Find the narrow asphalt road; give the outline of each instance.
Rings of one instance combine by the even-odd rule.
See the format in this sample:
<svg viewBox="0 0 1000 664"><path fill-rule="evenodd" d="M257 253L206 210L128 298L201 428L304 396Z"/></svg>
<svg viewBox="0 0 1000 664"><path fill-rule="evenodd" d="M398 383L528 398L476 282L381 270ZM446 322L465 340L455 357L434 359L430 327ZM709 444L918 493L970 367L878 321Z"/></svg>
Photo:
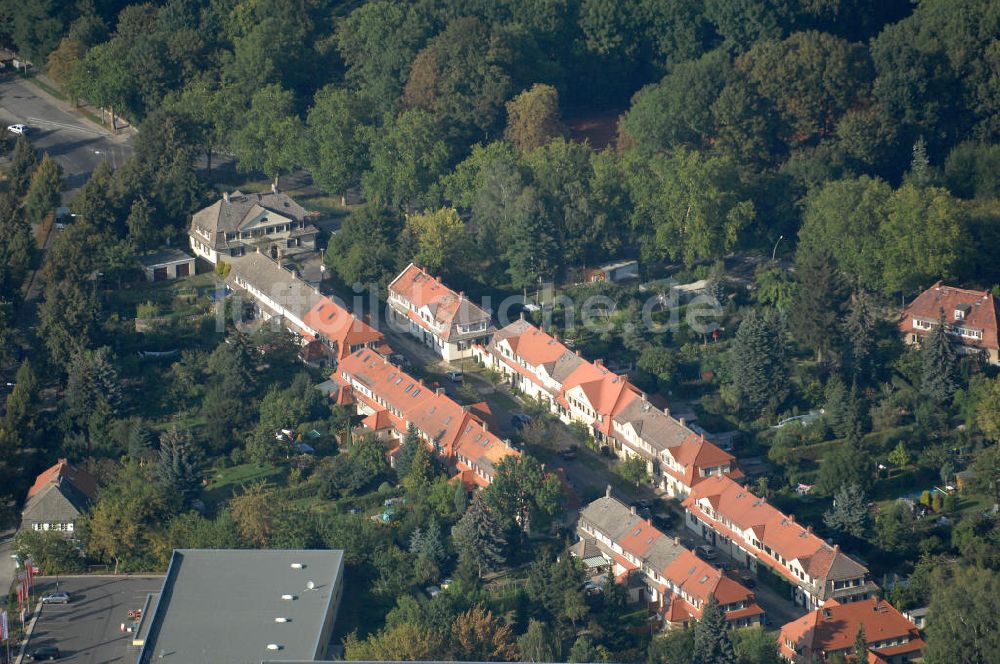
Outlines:
<svg viewBox="0 0 1000 664"><path fill-rule="evenodd" d="M56 160L63 169L65 186L64 201L68 201L74 192L83 185L100 162L107 161L114 168L121 167L132 153L129 136L123 135L116 136L73 111L71 106L41 91L38 87L17 77L10 77L0 81L0 121L5 126L18 123L28 125L28 136L38 151L46 152Z"/></svg>

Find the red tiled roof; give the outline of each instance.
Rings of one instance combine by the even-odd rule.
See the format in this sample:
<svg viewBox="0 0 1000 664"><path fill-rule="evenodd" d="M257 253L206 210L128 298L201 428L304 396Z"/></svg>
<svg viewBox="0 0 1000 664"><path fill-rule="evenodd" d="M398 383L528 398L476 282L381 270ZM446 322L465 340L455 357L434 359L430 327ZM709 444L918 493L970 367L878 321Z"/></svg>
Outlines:
<svg viewBox="0 0 1000 664"><path fill-rule="evenodd" d="M391 419L388 412L384 409L380 409L369 415L362 420L362 424L373 431L379 431L389 429L392 425Z"/></svg>
<svg viewBox="0 0 1000 664"><path fill-rule="evenodd" d="M843 557L838 548L831 547L809 530L796 523L792 517L787 516L728 477L724 476L714 476L696 484L683 503L686 508L712 523L714 529L742 542L743 538L718 520L704 513L699 503L703 501L710 503L714 511L743 531L750 530L763 536L758 540L788 561L798 560L804 571L814 578L825 579L837 557ZM795 584L802 581L780 564L774 567ZM769 557L764 551L759 550L760 557Z"/></svg>
<svg viewBox="0 0 1000 664"><path fill-rule="evenodd" d="M725 605L745 600L752 601L755 595L739 583L725 575L718 569L703 561L689 550L685 550L662 571L662 575L689 595L704 603L708 603L710 595L714 595L721 605ZM695 608L696 616L700 616L701 610Z"/></svg>
<svg viewBox="0 0 1000 664"><path fill-rule="evenodd" d="M437 278L411 263L388 286L389 293L400 297L413 304L418 311L426 306L433 320L444 328L441 332L431 330L447 340L453 324L470 320L490 319L489 314L466 298L463 293L457 293L445 285ZM407 310L406 315L422 328L430 329L428 323L416 312Z"/></svg>
<svg viewBox="0 0 1000 664"><path fill-rule="evenodd" d="M92 475L68 463L67 459L61 458L57 463L39 475L28 491L27 498L31 498L48 485L62 481L67 482L89 498L94 499L97 489L97 481Z"/></svg>
<svg viewBox="0 0 1000 664"><path fill-rule="evenodd" d="M640 559L645 558L647 553L657 539L664 536L662 532L657 529L648 521L641 521L618 541L623 550L627 551L635 557Z"/></svg>
<svg viewBox="0 0 1000 664"><path fill-rule="evenodd" d="M399 435L404 435L410 423L435 444L446 458L455 457L491 476L494 467L503 457L520 454L491 432L481 419L455 402L442 391L435 390L407 374L384 357L368 349L363 349L344 358L332 378L343 385L350 385L353 379L372 393L371 398L358 388L352 388L353 398L366 404L370 410L383 412Z"/></svg>
<svg viewBox="0 0 1000 664"><path fill-rule="evenodd" d="M882 654L889 655L920 650L923 646L917 627L887 602L876 597L864 600L842 604L832 600L827 601L823 607L782 626L780 641L783 645L787 638L797 647L814 652L832 652L853 647L859 626L863 626L868 645L888 640L905 637L911 639L908 643L875 650Z"/></svg>
<svg viewBox="0 0 1000 664"><path fill-rule="evenodd" d="M994 296L989 291L977 291L945 286L938 282L918 296L905 310L899 325L900 330L905 333L925 334L929 331L912 326L914 317L937 325L942 309L949 325L982 331L982 340L956 335L950 335L951 339L966 345L984 348L998 348L998 325L997 310ZM956 319L956 313L959 309L965 312L964 319Z"/></svg>
<svg viewBox="0 0 1000 664"><path fill-rule="evenodd" d="M316 305L305 314L303 321L306 325L316 330L328 340L336 343L336 356L339 361L350 354L352 347L378 343L383 341L383 334L355 317L345 309L329 298L324 296Z"/></svg>

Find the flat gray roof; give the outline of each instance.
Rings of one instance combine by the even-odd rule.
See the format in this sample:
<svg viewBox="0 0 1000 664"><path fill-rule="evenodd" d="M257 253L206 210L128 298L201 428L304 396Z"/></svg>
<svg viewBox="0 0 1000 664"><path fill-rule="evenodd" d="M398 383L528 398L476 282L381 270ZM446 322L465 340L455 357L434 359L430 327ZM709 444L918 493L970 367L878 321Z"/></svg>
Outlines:
<svg viewBox="0 0 1000 664"><path fill-rule="evenodd" d="M279 662L323 659L326 648L324 629L342 578L343 552L338 550L203 550L185 549L174 551L138 662L142 664L258 664L264 660ZM314 590L306 589L309 581L313 582ZM275 644L279 649L269 649L268 644Z"/></svg>
<svg viewBox="0 0 1000 664"><path fill-rule="evenodd" d="M180 250L171 248L160 251L150 255L139 256L136 260L145 267L149 268L176 263L193 261L194 257Z"/></svg>

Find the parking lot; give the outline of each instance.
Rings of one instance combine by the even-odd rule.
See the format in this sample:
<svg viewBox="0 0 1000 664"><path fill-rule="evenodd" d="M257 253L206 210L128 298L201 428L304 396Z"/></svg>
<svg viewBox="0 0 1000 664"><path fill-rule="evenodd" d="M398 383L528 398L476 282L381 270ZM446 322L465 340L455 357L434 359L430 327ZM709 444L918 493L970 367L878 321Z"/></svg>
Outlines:
<svg viewBox="0 0 1000 664"><path fill-rule="evenodd" d="M26 650L27 654L42 646L56 646L62 654L61 661L85 664L111 664L121 662L134 662L138 651L129 649L131 635L122 633L121 624L127 621L128 611L142 607L148 593L158 591L162 584L162 577L79 576L59 578L57 590L69 593L71 600L68 604L43 604ZM35 586L36 596L56 590L56 577L37 577Z"/></svg>

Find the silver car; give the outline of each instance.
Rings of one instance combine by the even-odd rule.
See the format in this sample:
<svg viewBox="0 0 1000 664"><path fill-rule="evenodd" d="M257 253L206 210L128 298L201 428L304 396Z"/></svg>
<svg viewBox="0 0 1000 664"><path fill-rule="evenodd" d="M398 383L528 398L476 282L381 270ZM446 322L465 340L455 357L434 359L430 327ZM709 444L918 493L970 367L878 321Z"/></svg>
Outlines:
<svg viewBox="0 0 1000 664"><path fill-rule="evenodd" d="M48 593L42 596L41 600L42 604L68 604L70 601L70 596L65 592L54 592L52 593Z"/></svg>

